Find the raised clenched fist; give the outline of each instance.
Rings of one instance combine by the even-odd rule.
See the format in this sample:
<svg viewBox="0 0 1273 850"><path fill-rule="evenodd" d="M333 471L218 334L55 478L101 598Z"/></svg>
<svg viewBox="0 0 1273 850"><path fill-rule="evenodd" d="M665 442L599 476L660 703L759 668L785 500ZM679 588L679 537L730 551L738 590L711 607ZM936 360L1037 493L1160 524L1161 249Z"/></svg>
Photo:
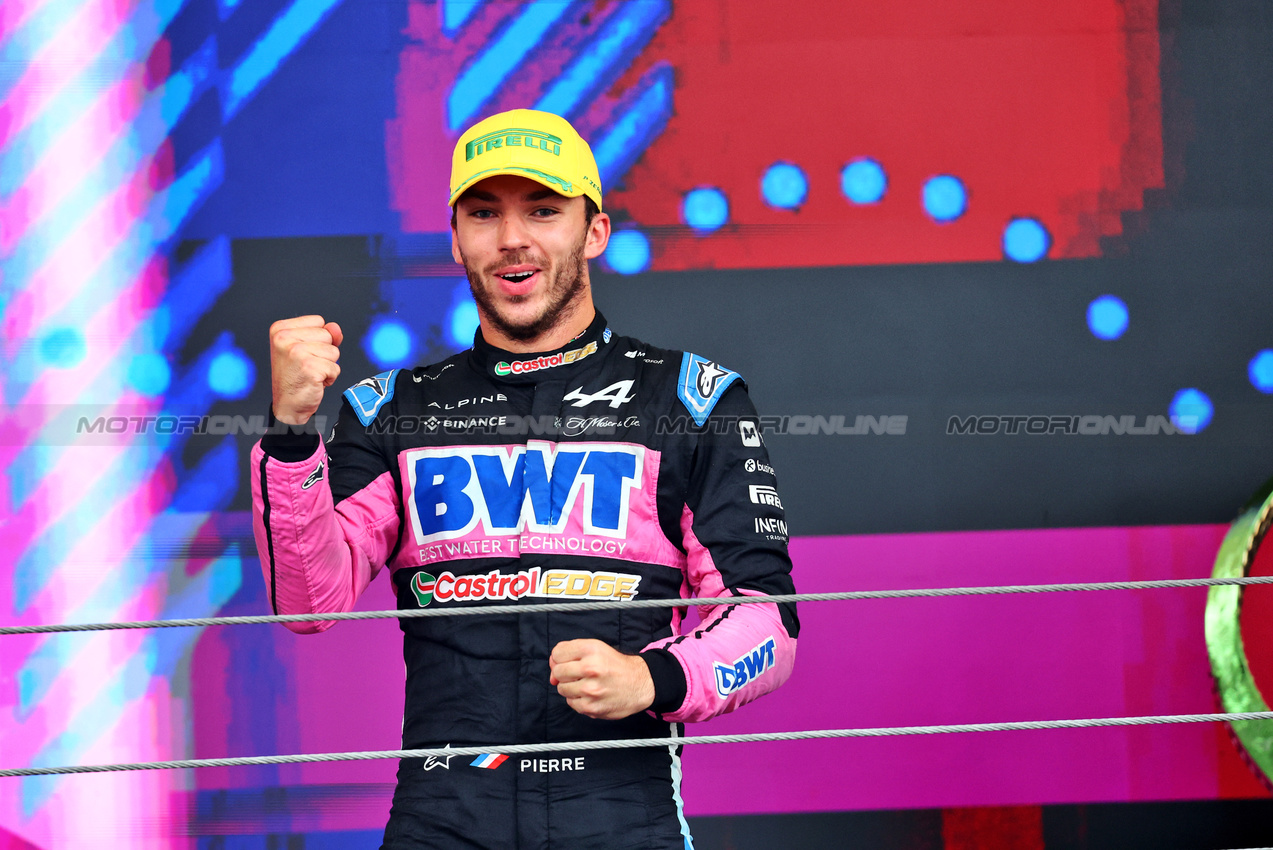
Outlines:
<svg viewBox="0 0 1273 850"><path fill-rule="evenodd" d="M343 340L341 329L335 322L327 322L317 314L276 321L270 329L272 404L275 417L278 421L294 425L304 424L319 408L325 387L332 385L339 375L339 346Z"/></svg>

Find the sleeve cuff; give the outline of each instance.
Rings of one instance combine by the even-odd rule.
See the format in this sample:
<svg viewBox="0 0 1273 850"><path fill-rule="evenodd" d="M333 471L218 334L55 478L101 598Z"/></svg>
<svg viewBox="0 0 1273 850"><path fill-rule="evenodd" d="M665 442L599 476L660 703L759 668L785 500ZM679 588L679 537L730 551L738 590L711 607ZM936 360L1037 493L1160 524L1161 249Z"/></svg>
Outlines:
<svg viewBox="0 0 1273 850"><path fill-rule="evenodd" d="M312 418L303 425L291 425L277 421L271 407L268 417L268 430L261 440L262 451L268 456L281 462L290 463L301 462L313 456L320 446L320 437Z"/></svg>
<svg viewBox="0 0 1273 850"><path fill-rule="evenodd" d="M678 659L669 650L656 648L643 651L640 655L646 663L654 685L655 698L648 710L660 714L674 712L682 706L686 697L687 687L686 677Z"/></svg>

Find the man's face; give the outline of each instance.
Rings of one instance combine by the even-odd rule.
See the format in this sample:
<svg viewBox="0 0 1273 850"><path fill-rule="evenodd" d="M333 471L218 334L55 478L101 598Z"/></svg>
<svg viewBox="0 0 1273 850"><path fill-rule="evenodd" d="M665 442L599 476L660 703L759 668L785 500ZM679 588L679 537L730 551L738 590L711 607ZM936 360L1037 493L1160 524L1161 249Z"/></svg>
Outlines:
<svg viewBox="0 0 1273 850"><path fill-rule="evenodd" d="M533 341L569 320L581 305L590 301L587 261L601 254L609 235L609 218L599 213L586 225L583 197L567 198L534 181L513 175L499 175L477 183L455 203L456 225L453 231L453 257L464 266L482 319L511 340Z"/></svg>

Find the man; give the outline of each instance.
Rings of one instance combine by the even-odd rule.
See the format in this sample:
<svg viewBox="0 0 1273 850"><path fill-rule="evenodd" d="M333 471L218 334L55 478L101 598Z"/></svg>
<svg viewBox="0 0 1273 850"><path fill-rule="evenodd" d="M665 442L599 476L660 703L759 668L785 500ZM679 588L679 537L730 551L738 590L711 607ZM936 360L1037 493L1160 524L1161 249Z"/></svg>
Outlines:
<svg viewBox="0 0 1273 850"><path fill-rule="evenodd" d="M271 326L272 416L293 428L266 436L253 451L254 528L270 599L279 613L346 611L386 564L400 608L471 606L792 593L783 512L752 407L738 374L693 354L665 350L614 334L593 306L587 261L603 254L611 229L592 152L571 126L556 115L517 109L482 121L463 135L454 150L451 187L453 255L466 269L481 319L473 348L438 364L376 375L346 390L334 436L325 445L310 423L326 388L337 379L341 328L315 315L280 321ZM402 619L407 676L403 748L490 746L490 757L404 759L385 835L384 848L691 848L681 804L679 747L599 750L502 759L500 744L679 736L682 725L733 709L781 685L792 669L798 624L794 605L723 603L700 609L701 624L689 629L679 608ZM296 632L319 631L329 624L296 624Z"/></svg>

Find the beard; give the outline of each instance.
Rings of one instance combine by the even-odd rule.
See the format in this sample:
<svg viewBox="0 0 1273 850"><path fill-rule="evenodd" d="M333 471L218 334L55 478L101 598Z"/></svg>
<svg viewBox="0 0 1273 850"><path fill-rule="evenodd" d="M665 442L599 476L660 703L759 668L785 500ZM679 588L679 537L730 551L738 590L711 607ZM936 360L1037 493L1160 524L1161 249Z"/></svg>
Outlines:
<svg viewBox="0 0 1273 850"><path fill-rule="evenodd" d="M518 342L527 342L540 337L572 318L578 307L578 296L587 288L585 251L586 233L558 265L554 264L549 284L544 296L544 305L537 315L519 320L502 313L485 281L493 276L496 269L512 265L529 264L538 266L542 272L550 270L544 259L525 253L502 258L483 272L477 269L461 254L472 294L480 313L494 328L507 337ZM515 304L526 303L533 295L524 295L508 299Z"/></svg>

